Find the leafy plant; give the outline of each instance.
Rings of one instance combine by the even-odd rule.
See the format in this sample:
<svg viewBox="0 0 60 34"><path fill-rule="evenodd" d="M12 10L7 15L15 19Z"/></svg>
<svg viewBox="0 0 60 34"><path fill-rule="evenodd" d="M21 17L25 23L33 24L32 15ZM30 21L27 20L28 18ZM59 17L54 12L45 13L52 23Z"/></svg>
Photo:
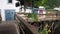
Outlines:
<svg viewBox="0 0 60 34"><path fill-rule="evenodd" d="M38 19L37 14L33 13L33 16L34 22L38 22Z"/></svg>
<svg viewBox="0 0 60 34"><path fill-rule="evenodd" d="M35 7L43 6L48 9L52 9L56 7L59 7L60 3L60 0L37 0L39 1L34 0L33 4L34 4Z"/></svg>
<svg viewBox="0 0 60 34"><path fill-rule="evenodd" d="M30 18L34 19L34 22L38 22L37 14L33 13L29 14L28 13L28 18Z"/></svg>
<svg viewBox="0 0 60 34"><path fill-rule="evenodd" d="M28 18L32 18L32 13L30 13L29 15L28 13Z"/></svg>
<svg viewBox="0 0 60 34"><path fill-rule="evenodd" d="M48 24L46 23L43 29L40 33L43 34L48 34Z"/></svg>

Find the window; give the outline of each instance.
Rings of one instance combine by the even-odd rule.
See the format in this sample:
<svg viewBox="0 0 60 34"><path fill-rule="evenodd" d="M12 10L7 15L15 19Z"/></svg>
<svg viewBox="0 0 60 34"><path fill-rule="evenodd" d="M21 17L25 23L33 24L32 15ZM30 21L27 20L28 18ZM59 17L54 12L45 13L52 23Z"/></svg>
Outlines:
<svg viewBox="0 0 60 34"><path fill-rule="evenodd" d="M8 3L12 3L12 0L8 0Z"/></svg>
<svg viewBox="0 0 60 34"><path fill-rule="evenodd" d="M18 2L14 5L16 5L16 7L20 6L20 2Z"/></svg>

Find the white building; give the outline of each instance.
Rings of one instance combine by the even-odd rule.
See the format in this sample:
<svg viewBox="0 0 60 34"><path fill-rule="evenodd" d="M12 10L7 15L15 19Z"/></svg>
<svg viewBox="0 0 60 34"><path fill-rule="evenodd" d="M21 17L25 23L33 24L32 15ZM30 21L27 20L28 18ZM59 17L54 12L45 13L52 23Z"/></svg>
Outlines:
<svg viewBox="0 0 60 34"><path fill-rule="evenodd" d="M15 6L16 0L0 0L0 9L1 13L2 21L5 21L5 11L8 10L14 10L15 12L19 11L19 7L17 7Z"/></svg>

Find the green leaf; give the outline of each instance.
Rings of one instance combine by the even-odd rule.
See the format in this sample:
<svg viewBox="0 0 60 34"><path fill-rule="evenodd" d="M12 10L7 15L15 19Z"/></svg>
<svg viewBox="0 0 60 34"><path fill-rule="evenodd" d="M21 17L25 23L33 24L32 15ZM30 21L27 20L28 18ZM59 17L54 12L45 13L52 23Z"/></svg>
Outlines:
<svg viewBox="0 0 60 34"><path fill-rule="evenodd" d="M29 14L28 13L28 18L30 18L34 19L34 22L38 22L37 14L33 13Z"/></svg>
<svg viewBox="0 0 60 34"><path fill-rule="evenodd" d="M38 22L38 19L37 14L33 13L33 16L34 22Z"/></svg>

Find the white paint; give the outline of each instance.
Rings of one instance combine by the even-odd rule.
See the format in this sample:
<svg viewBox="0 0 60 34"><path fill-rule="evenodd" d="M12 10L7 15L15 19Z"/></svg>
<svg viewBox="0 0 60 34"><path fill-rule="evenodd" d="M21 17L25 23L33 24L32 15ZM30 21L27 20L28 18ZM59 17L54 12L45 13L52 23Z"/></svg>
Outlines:
<svg viewBox="0 0 60 34"><path fill-rule="evenodd" d="M15 12L18 12L19 11L19 7L15 7L16 0L12 0L12 4L7 2L9 1L7 0L0 0L0 5L1 13L2 21L5 21L5 9L15 9Z"/></svg>
<svg viewBox="0 0 60 34"><path fill-rule="evenodd" d="M30 9L26 9L25 13L32 13L32 10Z"/></svg>
<svg viewBox="0 0 60 34"><path fill-rule="evenodd" d="M54 8L54 10L56 10L60 11L60 7L58 8Z"/></svg>

